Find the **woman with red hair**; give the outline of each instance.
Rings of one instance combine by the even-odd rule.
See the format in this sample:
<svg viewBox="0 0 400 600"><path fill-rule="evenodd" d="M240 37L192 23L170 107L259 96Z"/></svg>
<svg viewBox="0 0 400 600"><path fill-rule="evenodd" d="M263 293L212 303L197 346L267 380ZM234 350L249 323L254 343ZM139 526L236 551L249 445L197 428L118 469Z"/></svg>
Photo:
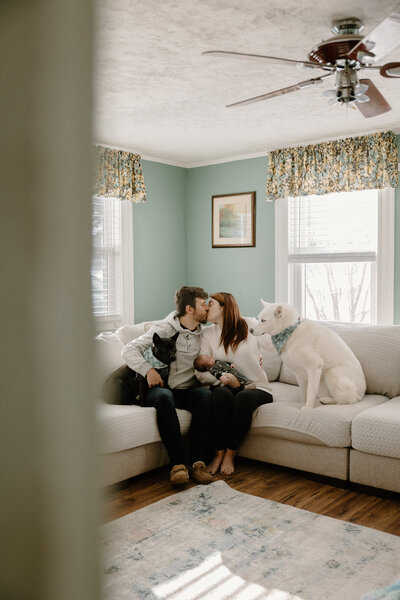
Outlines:
<svg viewBox="0 0 400 600"><path fill-rule="evenodd" d="M273 401L267 376L260 364L261 355L256 338L249 334L248 324L241 315L237 301L231 293L220 292L211 295L208 306L208 321L215 324L204 329L202 334L200 354L212 355L215 359L233 363L246 377L255 383L255 389L244 389L237 378L229 372L218 379L208 372L196 372L196 376L202 383L211 385L212 395L212 431L216 453L208 468L213 475L218 471L228 475L234 473L234 459L238 448L250 427L254 410L260 406Z"/></svg>

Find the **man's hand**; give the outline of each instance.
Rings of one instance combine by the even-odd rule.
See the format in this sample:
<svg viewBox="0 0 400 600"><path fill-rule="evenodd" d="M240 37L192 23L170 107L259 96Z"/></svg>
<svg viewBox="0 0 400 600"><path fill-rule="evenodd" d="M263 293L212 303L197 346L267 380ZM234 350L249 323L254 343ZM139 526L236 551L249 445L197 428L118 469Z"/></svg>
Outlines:
<svg viewBox="0 0 400 600"><path fill-rule="evenodd" d="M164 383L160 375L157 371L156 369L152 368L147 372L146 377L149 387L150 388L158 386L163 387L164 387Z"/></svg>

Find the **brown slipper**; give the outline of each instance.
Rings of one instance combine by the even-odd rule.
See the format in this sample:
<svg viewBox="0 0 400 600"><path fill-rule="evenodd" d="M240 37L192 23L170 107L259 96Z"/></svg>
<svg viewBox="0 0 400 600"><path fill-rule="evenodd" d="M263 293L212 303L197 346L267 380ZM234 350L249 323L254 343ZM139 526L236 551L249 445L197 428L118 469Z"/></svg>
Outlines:
<svg viewBox="0 0 400 600"><path fill-rule="evenodd" d="M179 485L183 484L188 483L189 477L188 468L183 464L179 464L173 466L170 473L170 482L174 485Z"/></svg>
<svg viewBox="0 0 400 600"><path fill-rule="evenodd" d="M190 470L190 476L196 483L205 485L211 483L213 479L213 477L206 467L205 463L202 461L198 461L193 464L193 466Z"/></svg>

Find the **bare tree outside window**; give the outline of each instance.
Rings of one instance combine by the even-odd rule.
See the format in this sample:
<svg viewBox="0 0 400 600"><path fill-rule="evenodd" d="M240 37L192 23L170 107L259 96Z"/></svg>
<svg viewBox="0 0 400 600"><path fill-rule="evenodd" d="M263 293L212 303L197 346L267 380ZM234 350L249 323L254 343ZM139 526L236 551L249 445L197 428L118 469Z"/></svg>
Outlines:
<svg viewBox="0 0 400 600"><path fill-rule="evenodd" d="M328 263L306 264L305 269L305 290L306 294L305 303L305 317L319 320L341 321L363 323L369 323L371 316L371 268L370 263Z"/></svg>

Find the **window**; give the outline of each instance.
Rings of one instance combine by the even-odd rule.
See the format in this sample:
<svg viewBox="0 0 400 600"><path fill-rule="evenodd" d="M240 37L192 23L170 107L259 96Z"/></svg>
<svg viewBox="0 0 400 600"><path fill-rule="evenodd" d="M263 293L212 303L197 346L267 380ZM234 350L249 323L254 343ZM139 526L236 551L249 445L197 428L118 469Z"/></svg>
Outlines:
<svg viewBox="0 0 400 600"><path fill-rule="evenodd" d="M96 322L96 330L114 329L125 323L133 323L133 271L132 212L131 203L114 198L107 198L96 196L92 198L92 265L91 269L93 314Z"/></svg>
<svg viewBox="0 0 400 600"><path fill-rule="evenodd" d="M282 199L276 200L276 299L292 303L301 315L311 319L376 324L393 324L394 209L394 190L387 189Z"/></svg>

